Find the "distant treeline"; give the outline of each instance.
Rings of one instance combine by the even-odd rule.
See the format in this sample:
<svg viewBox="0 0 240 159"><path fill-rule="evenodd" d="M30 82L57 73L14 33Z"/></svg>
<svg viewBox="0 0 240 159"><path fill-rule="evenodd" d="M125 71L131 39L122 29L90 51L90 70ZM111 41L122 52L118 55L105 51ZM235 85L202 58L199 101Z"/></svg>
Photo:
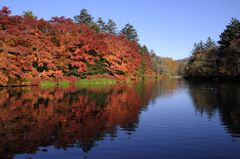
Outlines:
<svg viewBox="0 0 240 159"><path fill-rule="evenodd" d="M220 34L220 39L217 44L209 37L206 42L201 41L194 44L194 48L191 56L185 68L185 75L188 77L211 78L236 78L240 77L240 22L238 19L232 18L231 22L227 25L225 30Z"/></svg>
<svg viewBox="0 0 240 159"><path fill-rule="evenodd" d="M162 75L166 77L167 76L173 76L178 75L180 74L179 70L180 66L179 64L180 64L179 62L171 58L167 57L163 57L157 56L155 52L152 50L151 49L150 53L152 64L154 72L158 75Z"/></svg>

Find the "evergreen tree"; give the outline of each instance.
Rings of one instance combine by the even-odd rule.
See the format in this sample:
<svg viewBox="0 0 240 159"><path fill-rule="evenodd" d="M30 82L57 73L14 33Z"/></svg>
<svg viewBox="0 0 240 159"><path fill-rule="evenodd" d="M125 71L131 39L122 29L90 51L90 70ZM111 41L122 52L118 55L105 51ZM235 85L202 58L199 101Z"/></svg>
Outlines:
<svg viewBox="0 0 240 159"><path fill-rule="evenodd" d="M221 54L220 55L220 66L219 70L221 70L221 74L225 76L239 76L240 74L240 52L239 48L240 40L240 21L234 18L233 17L229 25L226 26L226 28L220 36L220 42L219 40Z"/></svg>
<svg viewBox="0 0 240 159"><path fill-rule="evenodd" d="M156 55L155 51L152 49L150 51L150 55Z"/></svg>
<svg viewBox="0 0 240 159"><path fill-rule="evenodd" d="M139 48L139 52L142 54L148 54L149 52L149 51L146 45L140 46L142 45L138 44Z"/></svg>
<svg viewBox="0 0 240 159"><path fill-rule="evenodd" d="M199 43L195 43L194 46L193 53L186 67L186 72L188 76L199 77L206 77L210 78L217 77L235 77L240 78L240 21L233 18L230 23L226 27L226 28L220 36L220 41L217 42L221 45L218 48L214 41L210 38L207 39L206 44L201 41Z"/></svg>
<svg viewBox="0 0 240 159"><path fill-rule="evenodd" d="M109 19L105 27L105 31L110 34L116 34L117 26L116 28L116 23L111 19Z"/></svg>
<svg viewBox="0 0 240 159"><path fill-rule="evenodd" d="M238 19L234 18L233 17L229 25L226 26L226 28L223 33L221 33L220 37L220 41L217 42L220 44L220 49L224 49L228 47L229 47L230 44L232 40L233 40L240 37L240 21Z"/></svg>
<svg viewBox="0 0 240 159"><path fill-rule="evenodd" d="M195 53L203 51L205 47L203 41L202 40L198 43L194 43L193 49L192 53L195 54Z"/></svg>
<svg viewBox="0 0 240 159"><path fill-rule="evenodd" d="M186 66L186 74L187 76L198 77L204 77L211 78L217 75L217 67L218 53L218 49L216 46L215 42L209 37L205 43L202 41L199 42L194 44L194 48L191 56Z"/></svg>
<svg viewBox="0 0 240 159"><path fill-rule="evenodd" d="M209 37L208 38L205 44L204 43L204 48L207 49L215 48L216 47L216 43Z"/></svg>
<svg viewBox="0 0 240 159"><path fill-rule="evenodd" d="M37 16L34 15L32 11L23 11L22 17L23 16L24 17L29 16L27 17L32 17L33 19L37 19Z"/></svg>
<svg viewBox="0 0 240 159"><path fill-rule="evenodd" d="M135 29L131 24L127 23L123 29L121 31L122 34L128 39L132 41L138 41L138 35L136 30Z"/></svg>
<svg viewBox="0 0 240 159"><path fill-rule="evenodd" d="M74 16L74 18L75 22L79 24L84 23L85 24L90 25L94 23L93 20L94 18L90 15L86 9L82 9L80 12L80 15L78 15Z"/></svg>
<svg viewBox="0 0 240 159"><path fill-rule="evenodd" d="M99 17L96 23L97 23L97 24L101 31L106 32L106 23L101 19L103 18Z"/></svg>
<svg viewBox="0 0 240 159"><path fill-rule="evenodd" d="M144 53L149 53L149 51L146 45L143 45L142 50L143 48Z"/></svg>

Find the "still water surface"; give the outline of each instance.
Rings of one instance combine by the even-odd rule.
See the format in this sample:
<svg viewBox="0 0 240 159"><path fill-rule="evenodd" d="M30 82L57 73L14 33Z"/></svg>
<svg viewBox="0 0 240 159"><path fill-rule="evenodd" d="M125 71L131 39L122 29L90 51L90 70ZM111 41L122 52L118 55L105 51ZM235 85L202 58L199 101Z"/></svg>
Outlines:
<svg viewBox="0 0 240 159"><path fill-rule="evenodd" d="M23 159L27 158L46 159L79 159L83 158L96 159L143 159L147 158L152 159L199 159L240 159L240 84L233 83L190 82L182 80L168 80L166 81L148 81L128 85L120 84L113 86L92 87L78 88L74 87L64 88L41 89L37 87L25 88L5 88L0 89L0 158L10 158Z"/></svg>

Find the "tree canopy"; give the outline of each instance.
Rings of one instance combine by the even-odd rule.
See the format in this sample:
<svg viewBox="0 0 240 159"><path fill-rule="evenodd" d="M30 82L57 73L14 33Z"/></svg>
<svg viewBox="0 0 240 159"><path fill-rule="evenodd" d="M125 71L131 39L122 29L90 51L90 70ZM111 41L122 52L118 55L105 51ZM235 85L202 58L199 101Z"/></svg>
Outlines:
<svg viewBox="0 0 240 159"><path fill-rule="evenodd" d="M37 16L34 15L32 11L23 11L22 17L23 16L27 16L32 18L37 19Z"/></svg>
<svg viewBox="0 0 240 159"><path fill-rule="evenodd" d="M234 18L229 22L231 23L227 25L225 30L220 34L219 46L217 46L215 42L209 37L205 43L201 42L194 44L193 52L191 57L186 67L186 75L189 76L196 77L219 78L234 78L240 76L240 23L238 19Z"/></svg>
<svg viewBox="0 0 240 159"><path fill-rule="evenodd" d="M88 10L84 9L83 8L80 12L80 14L75 16L74 19L75 22L79 24L83 23L84 24L93 24L94 23L93 20L94 19L88 12Z"/></svg>
<svg viewBox="0 0 240 159"><path fill-rule="evenodd" d="M232 18L231 22L227 25L225 30L222 32L220 36L220 40L218 42L220 45L220 49L224 49L229 47L231 43L234 39L239 39L240 37L240 21L238 19L234 18Z"/></svg>
<svg viewBox="0 0 240 159"><path fill-rule="evenodd" d="M99 74L111 76L118 79L125 79L129 77L137 78L139 70L144 66L144 75L153 75L154 73L152 69L150 56L147 54L142 55L139 50L139 45L136 41L132 41L121 35L115 34L115 23L111 20L106 24L107 28L106 32L100 32L90 24L93 19L86 10L82 10L80 15L75 17L76 24L72 19L61 17L53 17L51 20L47 21L43 19L29 18L32 13L28 12L23 16L12 16L10 11L7 7L3 7L0 11L0 75L0 85L4 85L19 84L37 81L45 79L51 79L58 80L66 78L86 78L86 77Z"/></svg>
<svg viewBox="0 0 240 159"><path fill-rule="evenodd" d="M117 26L115 22L111 19L110 18L105 26L105 32L109 33L110 34L116 34L117 28Z"/></svg>
<svg viewBox="0 0 240 159"><path fill-rule="evenodd" d="M122 27L121 33L128 39L132 41L138 41L138 36L137 32L133 26L134 25L132 25L129 23L127 23L124 27L123 29Z"/></svg>

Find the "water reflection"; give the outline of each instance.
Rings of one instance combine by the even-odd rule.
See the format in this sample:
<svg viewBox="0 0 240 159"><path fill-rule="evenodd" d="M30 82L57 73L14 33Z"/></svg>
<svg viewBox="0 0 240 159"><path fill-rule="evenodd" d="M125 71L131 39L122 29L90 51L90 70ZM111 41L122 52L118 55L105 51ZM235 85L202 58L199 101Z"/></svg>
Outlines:
<svg viewBox="0 0 240 159"><path fill-rule="evenodd" d="M110 135L114 139L117 135L117 128L119 127L128 134L132 133L138 125L138 118L140 111L145 109L151 99L158 96L157 89L158 84L152 80L152 82L132 84L133 85L120 85L105 87L80 88L72 87L66 89L56 88L47 90L36 87L28 88L12 88L0 90L0 145L0 155L4 158L12 158L14 154L25 153L33 153L37 151L39 146L46 146L53 145L57 148L65 148L73 146L78 146L85 152L89 151L95 146L95 142L99 140L103 140L106 135ZM170 87L175 86L171 84Z"/></svg>
<svg viewBox="0 0 240 159"><path fill-rule="evenodd" d="M190 92L190 96L194 103L192 107L198 112L202 114L207 114L210 119L214 118L214 114L219 113L222 122L229 134L235 137L239 136L240 132L240 84L232 83L226 83L188 82L181 80L170 80L166 81L152 81L136 83L130 85L120 84L114 86L78 88L74 87L64 88L42 89L37 87L25 88L8 88L0 89L0 158L13 158L15 154L32 153L39 151L39 147L53 146L58 149L64 149L74 147L78 147L87 153L95 146L97 141L104 140L107 136L113 140L118 137L119 130L129 135L133 134L136 130L140 121L140 113L147 110L149 103L154 103L159 102L162 98L169 99L176 93L181 93L181 90ZM152 126L159 124L153 122ZM164 136L159 136L159 138L164 138Z"/></svg>
<svg viewBox="0 0 240 159"><path fill-rule="evenodd" d="M197 111L203 114L206 113L209 117L211 119L213 114L217 112L219 112L222 123L230 134L234 137L240 137L240 85L239 83L227 82L191 82L189 85L190 93L194 102L195 107Z"/></svg>

